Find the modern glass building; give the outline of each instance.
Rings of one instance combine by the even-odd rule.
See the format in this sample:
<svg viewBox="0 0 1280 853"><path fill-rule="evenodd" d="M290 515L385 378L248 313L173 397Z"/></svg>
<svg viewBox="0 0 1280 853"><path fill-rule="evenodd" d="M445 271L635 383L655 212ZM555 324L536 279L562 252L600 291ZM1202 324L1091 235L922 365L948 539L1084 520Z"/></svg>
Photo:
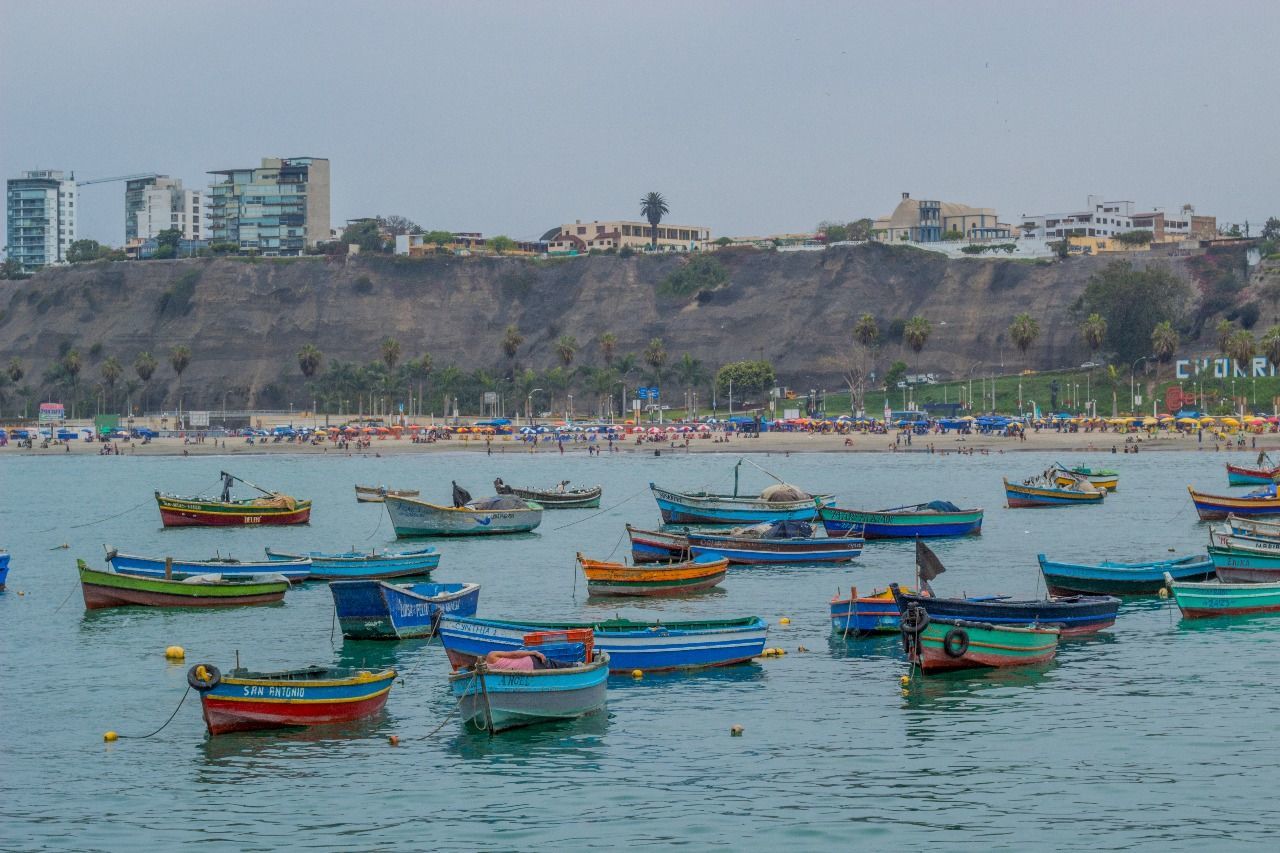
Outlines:
<svg viewBox="0 0 1280 853"><path fill-rule="evenodd" d="M53 264L65 262L70 245L76 238L76 185L73 173L51 170L26 171L20 178L12 178L7 181L6 207L7 215L6 246L7 256L16 260L29 272Z"/></svg>
<svg viewBox="0 0 1280 853"><path fill-rule="evenodd" d="M235 243L243 252L254 251L266 256L286 256L303 254L307 248L330 239L329 160L321 158L298 157L294 158L263 158L260 168L220 170L209 173L223 178L211 185L207 194L208 238L215 243L224 242Z"/></svg>

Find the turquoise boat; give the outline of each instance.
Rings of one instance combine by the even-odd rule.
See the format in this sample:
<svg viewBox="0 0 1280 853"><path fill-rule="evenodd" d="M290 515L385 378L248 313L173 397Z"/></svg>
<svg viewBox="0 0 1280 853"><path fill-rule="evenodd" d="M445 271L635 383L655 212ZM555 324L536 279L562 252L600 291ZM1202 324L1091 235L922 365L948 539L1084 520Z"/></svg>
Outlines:
<svg viewBox="0 0 1280 853"><path fill-rule="evenodd" d="M817 511L829 537L839 537L860 532L863 538L869 540L875 539L961 536L980 534L983 518L982 508L962 509L947 501L932 501L924 503L871 511L839 508L831 506L822 507Z"/></svg>
<svg viewBox="0 0 1280 853"><path fill-rule="evenodd" d="M1280 582L1264 583L1200 583L1178 582L1166 574L1166 582L1184 618L1199 618L1247 615L1280 612Z"/></svg>
<svg viewBox="0 0 1280 853"><path fill-rule="evenodd" d="M380 552L376 549L369 552L352 551L341 553L309 552L305 554L289 553L266 548L265 553L269 560L284 562L309 561L310 569L309 580L374 580L428 575L439 566L440 555L432 545L417 549L397 552Z"/></svg>
<svg viewBox="0 0 1280 853"><path fill-rule="evenodd" d="M1128 563L1124 562L1104 561L1094 564L1068 563L1048 560L1045 554L1038 554L1037 558L1048 591L1051 595L1098 594L1119 596L1156 594L1164 587L1166 574L1180 581L1199 581L1213 578L1215 571L1214 561L1205 553L1181 558Z"/></svg>

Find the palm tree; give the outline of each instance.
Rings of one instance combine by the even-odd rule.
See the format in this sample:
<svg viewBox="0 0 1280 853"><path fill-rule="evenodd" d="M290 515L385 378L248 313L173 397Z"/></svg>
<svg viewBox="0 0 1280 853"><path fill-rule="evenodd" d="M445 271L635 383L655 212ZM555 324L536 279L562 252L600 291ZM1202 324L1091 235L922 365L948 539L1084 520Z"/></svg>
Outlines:
<svg viewBox="0 0 1280 853"><path fill-rule="evenodd" d="M1280 364L1280 326L1272 326L1263 336L1261 342L1261 347L1264 354L1270 359L1273 364Z"/></svg>
<svg viewBox="0 0 1280 853"><path fill-rule="evenodd" d="M460 368L452 364L443 368L435 374L435 385L442 398L444 412L447 416L449 409L449 399L457 390L463 380L464 375Z"/></svg>
<svg viewBox="0 0 1280 853"><path fill-rule="evenodd" d="M865 348L870 349L878 341L879 335L878 325L873 315L869 313L864 313L859 318L854 327L853 333L855 340Z"/></svg>
<svg viewBox="0 0 1280 853"><path fill-rule="evenodd" d="M556 351L565 367L568 368L572 363L578 349L578 343L575 336L565 334L558 338L554 345Z"/></svg>
<svg viewBox="0 0 1280 853"><path fill-rule="evenodd" d="M158 365L157 361L149 351L143 351L138 354L133 364L133 369L141 381L144 392L143 409L145 412L146 404L145 390Z"/></svg>
<svg viewBox="0 0 1280 853"><path fill-rule="evenodd" d="M1017 315L1012 322L1009 328L1010 337L1025 359L1026 353L1029 348L1039 336L1040 332L1039 323L1028 313L1024 312Z"/></svg>
<svg viewBox="0 0 1280 853"><path fill-rule="evenodd" d="M9 361L6 368L6 372L10 380L15 384L19 383L25 374L25 369L22 362L17 356L13 356Z"/></svg>
<svg viewBox="0 0 1280 853"><path fill-rule="evenodd" d="M1228 354L1227 347L1234 328L1232 324L1224 318L1216 323L1214 328L1215 340L1218 352L1225 355Z"/></svg>
<svg viewBox="0 0 1280 853"><path fill-rule="evenodd" d="M506 327L501 344L503 350L511 364L512 370L514 370L514 363L519 347L523 344L525 339L516 325L512 324Z"/></svg>
<svg viewBox="0 0 1280 853"><path fill-rule="evenodd" d="M107 401L108 409L114 404L114 390L116 383L123 374L124 370L118 359L114 356L109 356L100 367L100 375L107 388L108 396Z"/></svg>
<svg viewBox="0 0 1280 853"><path fill-rule="evenodd" d="M1252 334L1248 330L1241 329L1231 334L1226 345L1226 354L1234 361L1239 364L1246 364L1252 360L1257 350L1257 342Z"/></svg>
<svg viewBox="0 0 1280 853"><path fill-rule="evenodd" d="M181 378L182 374L189 365L192 357L190 349L185 345L177 345L171 349L169 356L170 363L177 375L178 381L178 394L179 404L181 404L181 393L182 383Z"/></svg>
<svg viewBox="0 0 1280 853"><path fill-rule="evenodd" d="M906 322L903 332L904 340L917 356L917 369L918 367L918 356L925 346L931 334L931 323L921 315L915 315Z"/></svg>
<svg viewBox="0 0 1280 853"><path fill-rule="evenodd" d="M656 337L651 339L643 354L643 359L651 368L654 376L660 384L664 365L667 359L667 354L664 343L661 338Z"/></svg>
<svg viewBox="0 0 1280 853"><path fill-rule="evenodd" d="M420 416L422 408L423 383L428 380L434 369L433 358L430 353L424 353L417 361L411 361L408 366L410 374L417 378L417 412Z"/></svg>
<svg viewBox="0 0 1280 853"><path fill-rule="evenodd" d="M1092 313L1081 323L1080 332L1090 351L1090 359L1094 360L1098 351L1102 346L1105 340L1108 328L1106 320L1099 313Z"/></svg>
<svg viewBox="0 0 1280 853"><path fill-rule="evenodd" d="M72 419L76 417L76 403L78 399L78 377L83 365L81 356L77 349L71 348L63 357L60 365L63 371L70 381L72 386Z"/></svg>
<svg viewBox="0 0 1280 853"><path fill-rule="evenodd" d="M309 379L313 378L320 368L323 358L322 352L312 343L306 343L297 354L299 367L305 378Z"/></svg>
<svg viewBox="0 0 1280 853"><path fill-rule="evenodd" d="M1179 333L1172 327L1171 322L1166 320L1156 325L1151 335L1152 351L1159 363L1168 363L1177 351L1180 343ZM1157 372L1157 382L1159 377Z"/></svg>
<svg viewBox="0 0 1280 853"><path fill-rule="evenodd" d="M687 394L691 393L694 387L703 385L708 380L708 375L701 361L694 358L686 352L673 366L673 372L678 382L685 387Z"/></svg>
<svg viewBox="0 0 1280 853"><path fill-rule="evenodd" d="M593 369L588 376L588 386L597 395L597 412L603 417L605 407L604 401L611 394L614 387L619 384L620 379L617 371L610 367Z"/></svg>
<svg viewBox="0 0 1280 853"><path fill-rule="evenodd" d="M396 339L391 337L387 337L381 342L380 349L381 357L389 372L392 371L400 360L402 351L400 342Z"/></svg>
<svg viewBox="0 0 1280 853"><path fill-rule="evenodd" d="M607 367L612 367L617 344L617 338L612 332L605 332L598 337L598 341L603 359Z"/></svg>
<svg viewBox="0 0 1280 853"><path fill-rule="evenodd" d="M663 216L669 212L667 204L663 196L657 192L650 192L641 199L641 215L646 218L651 227L651 247L656 250L658 237L658 226L662 220Z"/></svg>

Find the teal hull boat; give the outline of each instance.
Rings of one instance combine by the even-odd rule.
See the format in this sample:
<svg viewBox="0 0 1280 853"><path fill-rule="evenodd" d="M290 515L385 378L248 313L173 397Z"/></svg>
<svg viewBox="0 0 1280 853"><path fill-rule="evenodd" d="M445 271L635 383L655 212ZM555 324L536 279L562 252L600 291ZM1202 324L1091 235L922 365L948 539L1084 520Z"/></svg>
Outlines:
<svg viewBox="0 0 1280 853"><path fill-rule="evenodd" d="M1166 574L1166 582L1184 618L1199 618L1249 615L1280 612L1280 582L1266 583L1196 583L1176 582Z"/></svg>

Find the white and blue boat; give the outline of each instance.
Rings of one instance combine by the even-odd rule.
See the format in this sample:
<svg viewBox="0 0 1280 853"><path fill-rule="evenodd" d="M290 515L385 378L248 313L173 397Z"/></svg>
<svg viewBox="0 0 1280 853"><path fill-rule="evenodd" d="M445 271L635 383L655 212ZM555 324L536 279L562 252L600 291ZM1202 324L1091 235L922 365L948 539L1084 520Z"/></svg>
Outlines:
<svg viewBox="0 0 1280 853"><path fill-rule="evenodd" d="M683 670L722 666L747 662L763 653L768 624L760 617L699 621L650 622L616 619L592 623L549 623L490 620L446 615L439 621L438 634L454 667L465 666L492 651L509 651L521 648L525 635L539 632L590 629L594 631L595 647L609 652L611 672Z"/></svg>
<svg viewBox="0 0 1280 853"><path fill-rule="evenodd" d="M392 640L429 637L433 634L442 615L473 616L477 608L480 586L475 583L440 583L392 584L379 580L338 580L329 584L344 637L360 640Z"/></svg>
<svg viewBox="0 0 1280 853"><path fill-rule="evenodd" d="M595 650L590 662L585 661L581 643L563 645L576 647L578 660L566 666L555 666L527 671L502 670L481 665L459 671L450 676L450 685L453 695L458 698L463 724L494 733L513 728L540 723L575 719L600 710L606 705L607 681L611 664L610 656L606 651ZM550 647L537 647L539 651L550 652Z"/></svg>
<svg viewBox="0 0 1280 853"><path fill-rule="evenodd" d="M233 578L243 576L279 573L295 584L311 577L311 559L246 561L227 556L217 555L207 560L186 560L172 557L169 576L179 581L196 575L217 574ZM166 558L147 557L122 553L110 547L105 558L115 572L155 578L166 578Z"/></svg>
<svg viewBox="0 0 1280 853"><path fill-rule="evenodd" d="M7 581L7 576L9 571L10 555L7 551L0 550L0 592L5 589Z"/></svg>
<svg viewBox="0 0 1280 853"><path fill-rule="evenodd" d="M677 492L657 487L653 482L650 487L659 508L663 522L669 524L731 524L738 525L787 520L796 521L813 521L817 516L818 507L830 504L831 495L807 496L800 499L788 500L768 497L777 486L765 490L761 496L745 496L698 492Z"/></svg>
<svg viewBox="0 0 1280 853"><path fill-rule="evenodd" d="M439 566L440 556L435 547L428 546L418 549L396 552L380 552L375 549L369 552L352 551L341 553L311 552L304 554L290 553L267 548L266 555L271 562L283 562L309 560L311 565L310 580L382 579L428 575Z"/></svg>
<svg viewBox="0 0 1280 853"><path fill-rule="evenodd" d="M737 565L778 564L806 564L850 561L858 557L863 550L864 540L855 534L838 537L814 537L811 524L805 522L784 521L758 525L743 530L741 534L724 535L690 532L687 536L691 554L696 559L700 557L722 557Z"/></svg>

